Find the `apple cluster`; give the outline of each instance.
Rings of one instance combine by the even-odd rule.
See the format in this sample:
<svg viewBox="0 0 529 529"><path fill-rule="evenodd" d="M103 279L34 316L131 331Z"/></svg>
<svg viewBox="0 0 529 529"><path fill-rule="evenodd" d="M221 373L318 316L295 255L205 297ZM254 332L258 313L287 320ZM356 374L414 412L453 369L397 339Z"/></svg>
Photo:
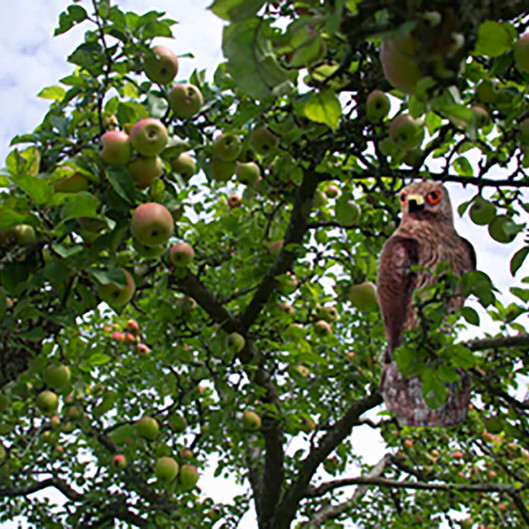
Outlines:
<svg viewBox="0 0 529 529"><path fill-rule="evenodd" d="M110 333L110 339L117 344L123 344L129 346L134 346L134 352L141 356L149 355L150 351L150 347L141 341L141 332L138 324L136 320L130 318L122 329L117 323L111 327L109 326L105 328L105 332Z"/></svg>

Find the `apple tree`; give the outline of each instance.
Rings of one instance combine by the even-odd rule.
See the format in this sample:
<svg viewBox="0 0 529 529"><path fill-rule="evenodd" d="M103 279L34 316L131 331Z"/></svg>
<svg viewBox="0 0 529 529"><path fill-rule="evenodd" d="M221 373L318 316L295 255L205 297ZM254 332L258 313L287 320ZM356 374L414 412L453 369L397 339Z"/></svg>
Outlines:
<svg viewBox="0 0 529 529"><path fill-rule="evenodd" d="M241 527L253 516L259 529L366 527L529 527L529 406L523 384L529 374L527 239L529 140L529 46L526 5L523 1L398 3L381 0L319 1L215 0L209 8L225 21L222 46L225 59L213 73L197 67L189 78L179 76L179 60L192 50L174 49L172 13L124 11L108 0L74 1L59 17L56 36L81 24L85 39L68 57L72 72L38 94L50 100L49 110L34 131L15 137L0 177L0 522L23 516L28 527ZM375 294L377 256L399 221L398 191L409 182L425 178L448 184L459 216L471 219L477 237L505 253L504 266L513 283L497 285L495 277L479 270L456 280L470 302L455 314L444 314L434 295L423 303L423 326L409 333L406 348L435 336L440 347L432 364L404 351L401 363L421 377L424 391L442 400L445 385L459 368L472 374L472 403L465 422L449 429L403 427L384 408L378 389L385 338ZM225 479L238 487L231 502L215 498ZM375 461L362 438L381 438L385 448Z"/></svg>

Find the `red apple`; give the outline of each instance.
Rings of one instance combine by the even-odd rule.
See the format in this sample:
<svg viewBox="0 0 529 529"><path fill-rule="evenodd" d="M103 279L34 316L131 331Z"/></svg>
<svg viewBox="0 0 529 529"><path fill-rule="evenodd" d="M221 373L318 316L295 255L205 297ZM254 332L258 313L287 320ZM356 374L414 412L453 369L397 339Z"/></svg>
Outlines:
<svg viewBox="0 0 529 529"><path fill-rule="evenodd" d="M185 242L179 242L172 245L169 252L170 259L173 264L178 267L185 267L189 265L192 261L194 257L194 249L189 243Z"/></svg>
<svg viewBox="0 0 529 529"><path fill-rule="evenodd" d="M144 356L149 354L150 353L150 349L146 344L140 343L136 345L135 349L135 353L139 355L140 356Z"/></svg>
<svg viewBox="0 0 529 529"><path fill-rule="evenodd" d="M122 269L125 275L126 284L122 287L118 286L116 283L102 284L98 285L98 297L112 307L119 307L125 305L133 296L136 288L134 280L131 274L127 270Z"/></svg>
<svg viewBox="0 0 529 529"><path fill-rule="evenodd" d="M119 470L123 470L127 465L127 461L125 455L121 454L117 454L113 457L112 462L112 467Z"/></svg>
<svg viewBox="0 0 529 529"><path fill-rule="evenodd" d="M131 223L131 231L134 237L141 243L147 246L156 246L166 243L174 231L174 221L172 216L168 209L161 204L154 202L140 204L135 210L132 216Z"/></svg>
<svg viewBox="0 0 529 529"><path fill-rule="evenodd" d="M123 166L128 163L132 155L132 145L129 136L125 132L118 130L112 130L104 133L100 139L99 154L104 163L111 166Z"/></svg>
<svg viewBox="0 0 529 529"><path fill-rule="evenodd" d="M228 197L228 205L230 209L239 208L242 204L242 199L239 195L235 194L233 194Z"/></svg>

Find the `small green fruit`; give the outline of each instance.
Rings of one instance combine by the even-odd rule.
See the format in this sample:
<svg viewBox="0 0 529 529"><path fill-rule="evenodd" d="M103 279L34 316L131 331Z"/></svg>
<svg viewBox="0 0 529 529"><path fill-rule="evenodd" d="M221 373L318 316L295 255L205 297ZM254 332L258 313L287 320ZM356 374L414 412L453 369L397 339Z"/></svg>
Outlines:
<svg viewBox="0 0 529 529"><path fill-rule="evenodd" d="M193 465L189 464L185 464L181 466L180 471L178 476L181 488L186 491L193 489L198 481L199 477L198 469Z"/></svg>
<svg viewBox="0 0 529 529"><path fill-rule="evenodd" d="M38 396L36 402L37 407L46 415L51 415L55 413L58 407L59 401L58 396L53 392L49 390L43 390Z"/></svg>
<svg viewBox="0 0 529 529"><path fill-rule="evenodd" d="M246 342L244 337L240 334L236 332L233 332L226 337L225 343L228 350L235 352L233 353L238 353L243 350Z"/></svg>
<svg viewBox="0 0 529 529"><path fill-rule="evenodd" d="M246 410L243 415L243 427L247 430L251 431L255 431L260 428L262 423L259 415L255 412L251 410Z"/></svg>
<svg viewBox="0 0 529 529"><path fill-rule="evenodd" d="M44 381L48 387L55 389L59 389L63 387L70 381L71 375L70 370L67 366L63 365L55 366L52 365L47 367L43 375Z"/></svg>
<svg viewBox="0 0 529 529"><path fill-rule="evenodd" d="M153 418L149 416L144 416L136 422L136 430L138 435L148 440L153 440L157 437L159 429L158 422Z"/></svg>
<svg viewBox="0 0 529 529"><path fill-rule="evenodd" d="M258 154L263 155L267 155L274 152L277 148L279 144L279 138L274 134L265 126L261 126L252 130L250 137L250 144L253 150Z"/></svg>
<svg viewBox="0 0 529 529"><path fill-rule="evenodd" d="M164 456L157 459L155 466L155 472L157 479L168 481L172 481L178 476L179 466L175 459L171 457Z"/></svg>
<svg viewBox="0 0 529 529"><path fill-rule="evenodd" d="M372 121L378 122L385 118L388 114L390 110L391 106L390 100L387 94L380 90L374 90L367 96L366 107L366 113L368 118Z"/></svg>
<svg viewBox="0 0 529 529"><path fill-rule="evenodd" d="M240 139L236 134L224 133L216 137L213 143L213 155L223 161L229 162L234 161L238 158L242 150L242 143Z"/></svg>
<svg viewBox="0 0 529 529"><path fill-rule="evenodd" d="M372 310L376 306L377 302L376 287L372 282L366 282L354 285L349 289L348 298L358 310L365 312Z"/></svg>

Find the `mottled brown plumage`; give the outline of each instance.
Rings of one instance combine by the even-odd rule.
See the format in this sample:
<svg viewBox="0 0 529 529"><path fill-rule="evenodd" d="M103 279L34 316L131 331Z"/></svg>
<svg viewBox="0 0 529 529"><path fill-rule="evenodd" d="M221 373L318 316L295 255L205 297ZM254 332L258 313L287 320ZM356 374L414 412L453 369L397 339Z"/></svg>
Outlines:
<svg viewBox="0 0 529 529"><path fill-rule="evenodd" d="M460 382L449 386L449 395L445 405L436 409L430 409L423 399L419 376L403 379L390 353L401 343L403 332L417 326L417 318L413 305L413 291L432 284L436 279L427 271L412 271L411 266L418 265L435 268L438 263L445 261L455 275L461 275L475 269L475 254L472 245L465 239L459 236L454 227L452 209L448 192L443 185L430 181L421 181L409 185L400 192L402 219L398 228L388 240L383 248L379 263L377 290L388 344L387 352L384 360L381 390L387 408L395 413L399 421L406 425L425 426L445 426L461 422L466 416L469 398L469 376L462 372ZM454 310L462 306L465 300L461 297L452 297L447 303L449 310Z"/></svg>

